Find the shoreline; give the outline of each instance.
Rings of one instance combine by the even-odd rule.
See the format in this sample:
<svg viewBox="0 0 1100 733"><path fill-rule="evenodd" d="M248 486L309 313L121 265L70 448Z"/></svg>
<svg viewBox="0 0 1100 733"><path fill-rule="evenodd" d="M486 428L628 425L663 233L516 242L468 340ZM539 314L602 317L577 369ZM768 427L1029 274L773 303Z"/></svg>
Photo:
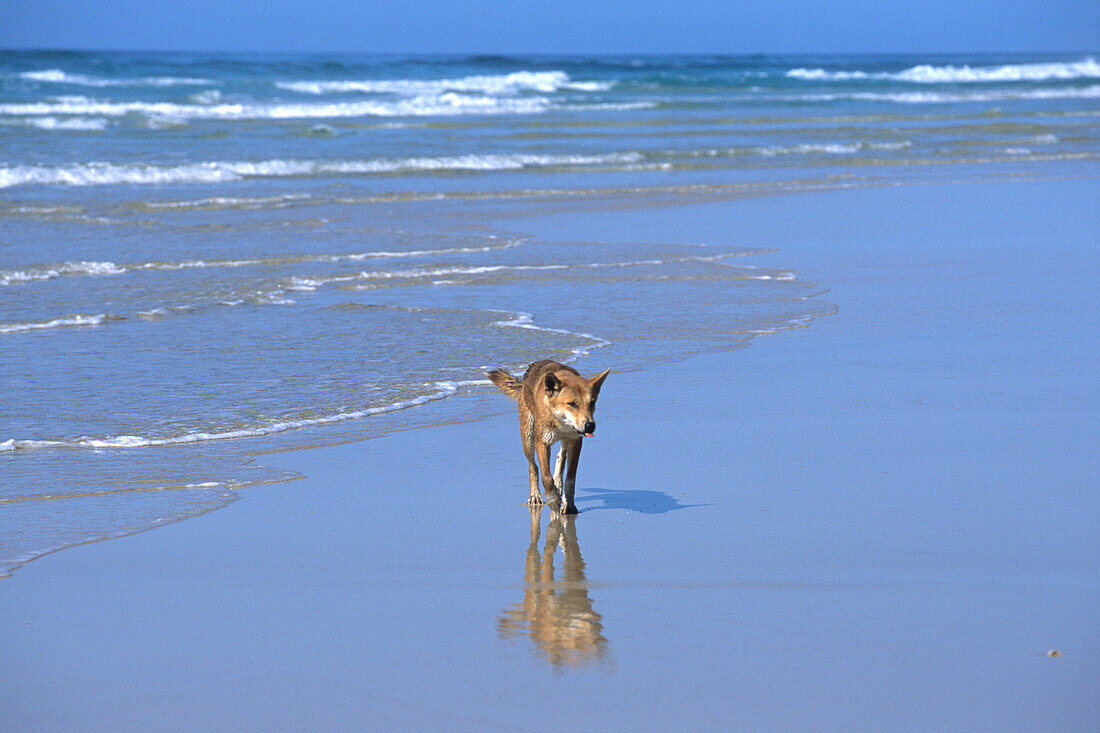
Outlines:
<svg viewBox="0 0 1100 733"><path fill-rule="evenodd" d="M240 501L187 522L39 558L0 586L10 660L0 704L12 730L72 728L94 722L111 728L430 727L502 728L524 719L533 728L642 728L685 722L702 729L815 727L857 729L1081 728L1100 719L1088 693L1100 680L1100 639L1091 618L1100 601L1094 496L1097 394L1086 378L1098 361L1087 341L1096 320L1087 212L1068 222L1049 203L1091 200L1096 183L1043 181L1005 211L1002 198L1018 184L874 191L702 205L635 216L639 231L665 231L688 221L695 240L736 223L747 243L776 239L784 261L827 289L839 313L735 349L610 375L600 400L601 434L585 449L578 479L579 516L555 529L545 512L533 546L523 461L510 402L489 391L463 396L475 421L393 431L365 441L262 455L265 464L306 474L301 481L241 490ZM598 213L539 224L567 237ZM599 352L578 367L599 368Z"/></svg>

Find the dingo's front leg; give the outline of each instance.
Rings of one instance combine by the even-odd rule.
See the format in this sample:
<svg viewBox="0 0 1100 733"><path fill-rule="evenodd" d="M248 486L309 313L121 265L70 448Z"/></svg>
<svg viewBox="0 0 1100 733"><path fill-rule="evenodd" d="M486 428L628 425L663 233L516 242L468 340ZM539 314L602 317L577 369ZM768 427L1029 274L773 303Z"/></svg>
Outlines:
<svg viewBox="0 0 1100 733"><path fill-rule="evenodd" d="M540 506L544 504L539 488L539 468L535 456L534 431L534 419L524 411L521 405L520 416L522 445L529 465L529 494L528 505L532 507Z"/></svg>
<svg viewBox="0 0 1100 733"><path fill-rule="evenodd" d="M576 514L578 510L574 500L576 476L580 453L583 440L579 438L568 443L563 441L562 454L566 455L568 465L562 485L563 500L561 514Z"/></svg>
<svg viewBox="0 0 1100 733"><path fill-rule="evenodd" d="M540 442L537 446L537 453L541 469L542 484L545 496L546 503L555 511L559 509L561 502L561 493L559 488L555 483L551 470L550 461L551 445Z"/></svg>
<svg viewBox="0 0 1100 733"><path fill-rule="evenodd" d="M554 470L554 482L560 491L565 487L564 478L567 452L566 445L564 441L560 444L560 448L556 458Z"/></svg>
<svg viewBox="0 0 1100 733"><path fill-rule="evenodd" d="M534 457L534 453L529 453L527 457L529 464L529 483L530 487L528 505L532 507L541 507L544 503L539 488L539 469Z"/></svg>

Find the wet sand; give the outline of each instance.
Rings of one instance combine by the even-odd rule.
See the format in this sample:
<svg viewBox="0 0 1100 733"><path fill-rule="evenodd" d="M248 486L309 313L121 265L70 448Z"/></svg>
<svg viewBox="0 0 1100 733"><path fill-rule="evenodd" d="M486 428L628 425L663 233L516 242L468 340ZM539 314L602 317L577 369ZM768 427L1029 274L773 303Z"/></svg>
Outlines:
<svg viewBox="0 0 1100 733"><path fill-rule="evenodd" d="M839 311L802 329L756 339L747 348L610 376L600 399L597 437L586 441L578 479L579 516L563 521L525 508L526 474L511 403L490 391L462 397L482 419L395 433L374 440L257 457L259 461L305 474L299 482L250 488L225 509L135 536L73 548L35 561L0 583L1 715L4 730L385 729L554 729L1085 730L1100 725L1100 560L1097 439L1098 391L1095 181L1034 181L861 190L720 203L637 213L621 237L680 235L691 242L734 226L749 246L774 242L783 263L825 287ZM525 226L565 232L601 226L594 214ZM580 371L599 372L598 351Z"/></svg>

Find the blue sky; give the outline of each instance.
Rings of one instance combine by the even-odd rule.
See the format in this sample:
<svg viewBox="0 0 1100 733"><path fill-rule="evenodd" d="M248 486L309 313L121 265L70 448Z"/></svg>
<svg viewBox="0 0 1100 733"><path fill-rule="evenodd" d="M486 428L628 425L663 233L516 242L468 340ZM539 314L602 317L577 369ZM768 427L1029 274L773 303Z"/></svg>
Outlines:
<svg viewBox="0 0 1100 733"><path fill-rule="evenodd" d="M0 0L0 47L171 50L445 53L646 53L808 53L1003 51L1092 51L1100 45L1100 2L1096 0L709 0L693 0L686 3L631 0L317 0L295 3L247 0Z"/></svg>

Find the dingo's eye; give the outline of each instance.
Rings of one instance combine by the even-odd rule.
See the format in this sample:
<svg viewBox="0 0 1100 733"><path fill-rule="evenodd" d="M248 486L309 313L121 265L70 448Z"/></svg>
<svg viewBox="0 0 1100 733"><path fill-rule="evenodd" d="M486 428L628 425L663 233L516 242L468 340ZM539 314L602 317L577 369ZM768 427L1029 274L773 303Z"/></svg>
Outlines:
<svg viewBox="0 0 1100 733"><path fill-rule="evenodd" d="M574 401L571 401L567 403L569 407L577 408L578 404Z"/></svg>

